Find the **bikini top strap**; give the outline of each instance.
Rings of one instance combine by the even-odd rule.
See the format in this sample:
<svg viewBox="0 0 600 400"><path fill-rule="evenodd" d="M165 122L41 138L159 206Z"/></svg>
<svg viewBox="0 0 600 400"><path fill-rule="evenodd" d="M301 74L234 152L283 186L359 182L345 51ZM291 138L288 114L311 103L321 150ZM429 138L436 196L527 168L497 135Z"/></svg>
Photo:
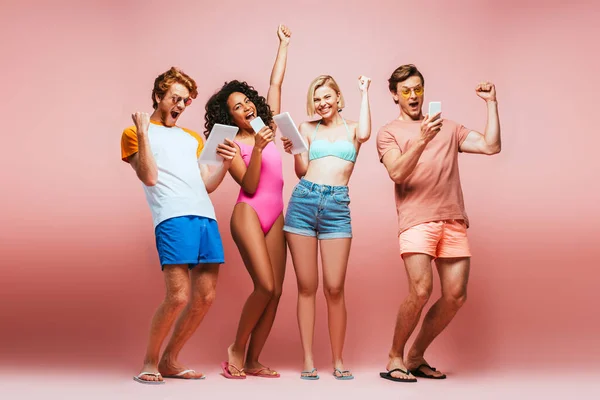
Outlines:
<svg viewBox="0 0 600 400"><path fill-rule="evenodd" d="M345 126L347 133L347 135L348 141L353 142L349 128L344 118L342 117L343 122Z"/></svg>
<svg viewBox="0 0 600 400"><path fill-rule="evenodd" d="M315 140L318 129L321 122L321 120L318 121L320 122L318 122L314 132L312 136L311 141L314 141Z"/></svg>

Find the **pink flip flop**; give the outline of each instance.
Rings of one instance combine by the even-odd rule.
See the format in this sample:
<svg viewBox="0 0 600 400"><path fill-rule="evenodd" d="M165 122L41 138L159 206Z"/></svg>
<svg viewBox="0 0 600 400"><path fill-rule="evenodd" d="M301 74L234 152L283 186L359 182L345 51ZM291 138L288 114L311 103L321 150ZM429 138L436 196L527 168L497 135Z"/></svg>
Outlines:
<svg viewBox="0 0 600 400"><path fill-rule="evenodd" d="M239 373L243 373L244 371L239 369L235 366L230 364L226 361L225 361L221 363L222 372L223 370L222 374L225 378L232 379L246 379L246 375L232 375L229 370L229 368L234 368Z"/></svg>
<svg viewBox="0 0 600 400"><path fill-rule="evenodd" d="M279 378L280 374L278 373L274 374L264 373L261 372L265 371L273 371L268 368L269 367L265 367L255 371L245 371L246 375L258 377L267 378Z"/></svg>

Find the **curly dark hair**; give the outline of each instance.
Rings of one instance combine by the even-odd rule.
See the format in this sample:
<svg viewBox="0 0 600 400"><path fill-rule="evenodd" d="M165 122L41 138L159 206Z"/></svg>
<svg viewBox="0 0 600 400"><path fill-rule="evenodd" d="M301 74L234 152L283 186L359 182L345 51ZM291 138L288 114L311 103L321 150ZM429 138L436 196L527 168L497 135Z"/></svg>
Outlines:
<svg viewBox="0 0 600 400"><path fill-rule="evenodd" d="M235 126L227 105L227 100L232 93L239 92L244 94L256 106L257 114L267 126L272 126L273 119L272 112L264 97L259 95L256 90L245 82L241 82L236 80L225 83L219 91L212 95L205 105L205 129L204 133L207 139L213 126L217 123L226 125Z"/></svg>

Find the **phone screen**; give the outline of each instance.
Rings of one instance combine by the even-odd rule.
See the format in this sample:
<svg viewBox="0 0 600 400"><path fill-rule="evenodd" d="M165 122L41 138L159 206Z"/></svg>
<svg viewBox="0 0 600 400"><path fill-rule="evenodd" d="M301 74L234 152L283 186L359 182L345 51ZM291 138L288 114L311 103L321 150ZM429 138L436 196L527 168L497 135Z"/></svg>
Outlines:
<svg viewBox="0 0 600 400"><path fill-rule="evenodd" d="M255 133L258 133L265 125L262 119L258 116L257 117L253 119L250 123Z"/></svg>
<svg viewBox="0 0 600 400"><path fill-rule="evenodd" d="M431 116L441 112L442 111L441 102L430 102L429 105L429 110L428 115Z"/></svg>

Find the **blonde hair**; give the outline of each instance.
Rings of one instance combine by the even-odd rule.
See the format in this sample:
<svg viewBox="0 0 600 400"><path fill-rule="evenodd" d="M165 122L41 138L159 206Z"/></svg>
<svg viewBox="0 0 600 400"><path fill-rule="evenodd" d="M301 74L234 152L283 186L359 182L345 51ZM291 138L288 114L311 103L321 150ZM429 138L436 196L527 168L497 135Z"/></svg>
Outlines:
<svg viewBox="0 0 600 400"><path fill-rule="evenodd" d="M323 86L329 87L338 93L339 93L338 109L342 110L345 106L344 98L338 85L334 78L329 75L321 75L312 81L309 87L307 97L307 113L309 117L313 116L315 114L314 99L314 94L317 89Z"/></svg>

